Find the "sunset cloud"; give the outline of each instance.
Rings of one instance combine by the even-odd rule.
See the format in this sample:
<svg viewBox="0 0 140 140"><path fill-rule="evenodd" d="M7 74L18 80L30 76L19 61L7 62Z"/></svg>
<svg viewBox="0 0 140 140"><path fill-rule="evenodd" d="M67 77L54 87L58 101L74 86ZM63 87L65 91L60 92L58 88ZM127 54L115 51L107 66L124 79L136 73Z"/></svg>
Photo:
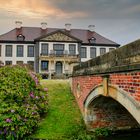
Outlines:
<svg viewBox="0 0 140 140"><path fill-rule="evenodd" d="M66 12L52 4L46 0L39 0L41 1L35 0L18 0L20 1L14 0L6 1L0 0L0 12L2 16L2 13L7 14L13 14L14 16L18 16L32 18L42 18L44 17L49 18L53 17L58 18L69 18L82 17L86 17L87 15L87 14L81 11Z"/></svg>
<svg viewBox="0 0 140 140"><path fill-rule="evenodd" d="M40 26L40 22L44 21L48 23L48 26L53 27L64 27L64 24L68 22L72 24L72 28L87 28L89 24L95 24L97 31L102 34L115 41L121 44L122 43L129 42L139 37L140 37L139 25L140 21L140 0L0 0L0 34L6 32L14 27L15 27L15 21L20 19L23 23L23 26Z"/></svg>

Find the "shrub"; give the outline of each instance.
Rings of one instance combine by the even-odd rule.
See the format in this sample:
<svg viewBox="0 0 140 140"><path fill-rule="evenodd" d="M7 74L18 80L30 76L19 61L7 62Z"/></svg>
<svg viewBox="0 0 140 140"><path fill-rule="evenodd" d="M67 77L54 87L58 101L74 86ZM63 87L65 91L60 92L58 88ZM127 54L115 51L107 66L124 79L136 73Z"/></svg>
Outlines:
<svg viewBox="0 0 140 140"><path fill-rule="evenodd" d="M111 130L110 130L107 128L96 128L95 131L95 135L98 136L105 136L105 137L110 135L111 134Z"/></svg>
<svg viewBox="0 0 140 140"><path fill-rule="evenodd" d="M35 73L30 72L26 69L19 66L5 66L7 67L2 67L0 70L0 138L11 139L20 139L31 133L38 124L39 119L40 121L40 116L41 114L46 112L48 104L47 99L47 91L44 90L39 83L39 81Z"/></svg>

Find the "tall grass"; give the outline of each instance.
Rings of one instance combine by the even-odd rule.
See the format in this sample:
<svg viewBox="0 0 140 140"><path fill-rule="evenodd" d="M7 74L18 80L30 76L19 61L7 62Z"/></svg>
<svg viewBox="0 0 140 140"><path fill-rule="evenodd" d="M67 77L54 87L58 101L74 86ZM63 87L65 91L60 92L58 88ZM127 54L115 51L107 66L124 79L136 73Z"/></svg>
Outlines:
<svg viewBox="0 0 140 140"><path fill-rule="evenodd" d="M85 134L85 126L80 112L73 95L72 94L70 90L69 82L66 80L42 80L42 82L41 82L44 88L48 88L49 108L48 114L46 116L40 123L39 127L35 132L35 134L31 137L42 139L62 140L71 139L77 139L75 138L79 136L77 135Z"/></svg>

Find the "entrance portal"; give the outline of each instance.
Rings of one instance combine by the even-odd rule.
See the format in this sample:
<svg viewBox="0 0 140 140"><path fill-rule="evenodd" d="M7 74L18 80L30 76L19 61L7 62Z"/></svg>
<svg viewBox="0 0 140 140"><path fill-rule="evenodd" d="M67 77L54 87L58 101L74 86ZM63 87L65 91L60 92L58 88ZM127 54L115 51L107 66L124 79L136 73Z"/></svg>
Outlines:
<svg viewBox="0 0 140 140"><path fill-rule="evenodd" d="M56 74L58 75L61 75L63 70L63 66L62 62L58 61L57 63L56 61L56 68L55 66L56 70Z"/></svg>

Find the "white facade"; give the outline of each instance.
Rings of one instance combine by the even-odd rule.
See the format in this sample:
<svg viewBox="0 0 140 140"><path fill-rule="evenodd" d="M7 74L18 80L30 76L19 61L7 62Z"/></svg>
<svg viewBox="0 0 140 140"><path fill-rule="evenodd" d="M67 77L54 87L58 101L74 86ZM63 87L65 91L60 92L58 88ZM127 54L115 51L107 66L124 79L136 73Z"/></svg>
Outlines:
<svg viewBox="0 0 140 140"><path fill-rule="evenodd" d="M12 61L12 64L15 65L17 64L17 61L23 61L24 64L27 64L28 61L34 61L34 57L29 57L27 56L28 50L28 46L31 45L35 45L33 44L16 44L6 43L2 43L0 44L1 46L1 50L0 61L2 61L5 66L5 64L6 61ZM63 44L64 46L64 51L67 51L69 54L69 46L70 44L74 44L76 47L76 55L78 55L79 54L78 49L78 43L71 43L55 42L39 42L39 54L41 54L41 44L48 44L48 52L49 54L52 49L53 51L53 44ZM91 47L96 48L96 56L100 56L101 55L100 52L100 48L104 48L106 49L106 53L109 52L109 49L112 48L116 49L116 47L108 46L91 46L83 45L80 47L85 47L86 49L86 58L81 58L81 61L84 62L90 59L91 59L90 54L90 49ZM7 45L12 45L12 57L6 57L5 54L5 46ZM23 57L17 57L17 45L23 45ZM54 63L50 63L49 66L49 70L47 71L54 71L55 69L55 65ZM63 72L64 74L65 70L71 69L69 68L71 67L67 64L68 65L63 65ZM42 73L41 68L41 61L40 59L39 65L40 65L39 69L39 73Z"/></svg>
<svg viewBox="0 0 140 140"><path fill-rule="evenodd" d="M53 61L48 58L48 64L49 62L48 71L41 70L41 61L47 61L47 58L43 59L45 60L41 59L39 61L39 73L46 73L44 72L48 73L46 72L50 73L54 73L56 70L55 65L56 67L56 62L60 62L58 61L62 62L62 73L71 73L72 71L71 67L72 67L63 56L62 58L60 57L55 57L57 58L53 60ZM78 55L79 54L78 47L78 43L74 43L58 42L39 42L39 56L41 53L41 48L42 44L48 44L48 56L49 56L51 51L54 50L53 47L54 44L60 44L64 45L64 53L65 51L69 53L69 45L75 45L75 55Z"/></svg>
<svg viewBox="0 0 140 140"><path fill-rule="evenodd" d="M107 54L107 52L109 52L110 47L112 49L116 49L116 47L108 46L91 46L87 45L89 46L85 45L80 46L83 47L87 48L86 49L86 58L81 58L81 61L84 62L89 60L92 59L90 55L90 48L96 48L96 57L101 55L100 52L100 48L105 48Z"/></svg>
<svg viewBox="0 0 140 140"><path fill-rule="evenodd" d="M66 24L66 29L62 30L47 28L46 23L43 23L41 28L34 27L30 28L24 27L16 28L4 35L0 36L0 54L1 52L0 58L0 62L5 65L28 64L33 71L33 67L35 72L40 73L44 76L45 75L50 78L52 77L57 78L56 76L65 77L73 72L73 67L81 62L84 62L92 58L94 58L108 52L112 49L116 49L119 45L111 41L105 39L104 37L100 36L91 29L95 26L90 25L90 30L86 30L76 29L71 30L70 24ZM20 24L22 22L17 22Z"/></svg>
<svg viewBox="0 0 140 140"><path fill-rule="evenodd" d="M28 51L27 47L28 49L28 45L33 45L34 47L34 44L21 44L7 43L0 43L1 47L1 52L0 61L2 61L2 62L5 66L5 62L8 61L12 61L12 64L15 65L17 64L17 61L23 61L23 63L27 64L28 61L34 61L34 57L28 57L27 55ZM6 47L6 45L12 45L12 57L7 57L5 56L6 52L5 53ZM17 45L23 45L23 57L17 57Z"/></svg>
<svg viewBox="0 0 140 140"><path fill-rule="evenodd" d="M49 51L53 50L53 45L56 44L64 44L64 51L68 51L69 54L69 46L70 44L74 44L76 47L76 54L79 54L78 49L78 44L76 43L71 43L57 42L40 42L39 45L39 54L41 54L41 44L48 44L48 51L51 52Z"/></svg>

